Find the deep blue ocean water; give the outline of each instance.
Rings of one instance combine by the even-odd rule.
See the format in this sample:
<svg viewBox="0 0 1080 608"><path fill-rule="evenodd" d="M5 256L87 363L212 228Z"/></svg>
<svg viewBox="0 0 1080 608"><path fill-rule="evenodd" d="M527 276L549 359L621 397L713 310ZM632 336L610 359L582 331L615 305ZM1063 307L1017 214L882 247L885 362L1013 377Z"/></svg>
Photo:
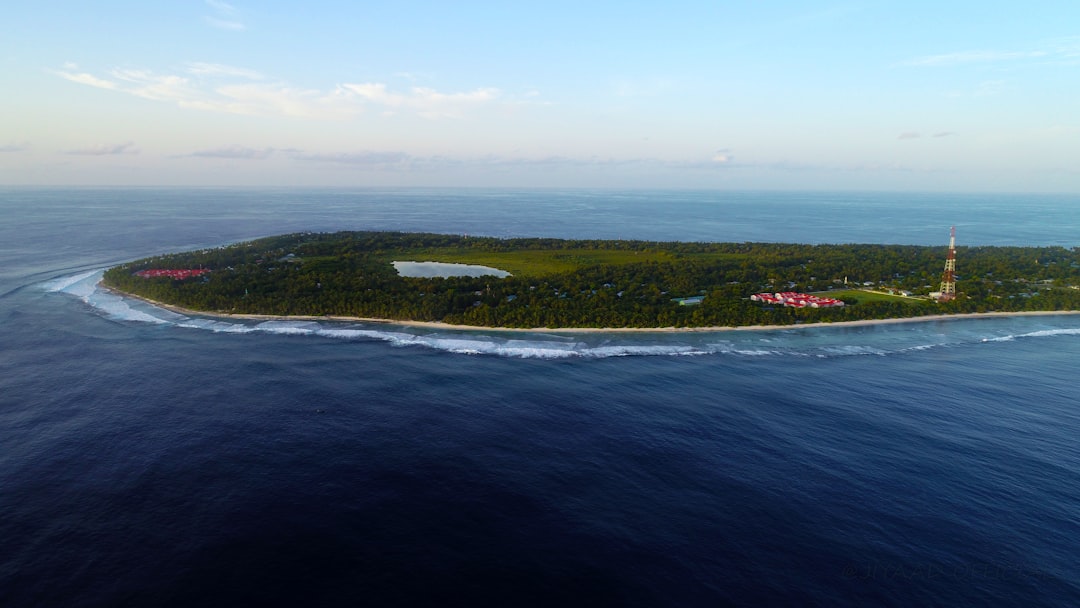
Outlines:
<svg viewBox="0 0 1080 608"><path fill-rule="evenodd" d="M937 321L894 325L688 334L513 334L425 330L356 324L226 322L180 316L101 292L94 284L101 269L129 259L292 231L382 229L518 236L734 241L947 243L949 225L957 225L959 244L1080 245L1080 197L1011 195L433 190L0 189L0 606L392 606L397 605L766 606L1080 606L1080 414L1075 381L1080 352L1080 315Z"/></svg>

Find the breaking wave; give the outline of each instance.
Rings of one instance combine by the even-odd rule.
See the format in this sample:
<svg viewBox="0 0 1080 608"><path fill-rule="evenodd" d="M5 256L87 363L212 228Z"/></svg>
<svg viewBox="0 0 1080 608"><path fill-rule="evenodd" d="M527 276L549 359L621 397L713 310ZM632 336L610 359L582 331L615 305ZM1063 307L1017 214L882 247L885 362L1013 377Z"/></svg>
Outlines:
<svg viewBox="0 0 1080 608"><path fill-rule="evenodd" d="M348 341L382 341L397 347L419 347L459 354L548 359L671 356L803 357L824 358L871 356L882 357L964 345L1063 336L1080 336L1080 327L1042 328L1019 333L1006 317L991 323L976 320L948 324L947 328L930 324L863 326L802 327L770 331L765 330L681 333L618 333L564 334L542 331L509 333L409 327L404 325L296 320L236 320L184 315L106 290L99 285L104 270L95 270L53 280L43 284L44 291L76 297L103 316L115 320L163 325L227 334L265 333L278 335L311 336Z"/></svg>
<svg viewBox="0 0 1080 608"><path fill-rule="evenodd" d="M1047 329L1018 334L1012 334L988 338L984 338L984 342L993 342L1012 341L1017 339L1062 336L1080 336L1080 328L1056 328L1054 329Z"/></svg>
<svg viewBox="0 0 1080 608"><path fill-rule="evenodd" d="M153 307L154 313L135 308L131 305L137 301L98 287L105 270L94 270L50 281L44 284L45 291L59 293L76 297L111 319L164 324L175 322L175 318L168 317L183 317L165 310Z"/></svg>

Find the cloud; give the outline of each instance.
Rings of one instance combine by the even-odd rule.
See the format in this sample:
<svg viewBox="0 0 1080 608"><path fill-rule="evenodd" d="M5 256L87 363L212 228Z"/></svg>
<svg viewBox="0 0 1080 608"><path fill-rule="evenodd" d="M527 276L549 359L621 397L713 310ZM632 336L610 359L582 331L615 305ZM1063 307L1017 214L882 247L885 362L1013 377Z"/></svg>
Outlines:
<svg viewBox="0 0 1080 608"><path fill-rule="evenodd" d="M500 95L499 90L494 88L479 88L472 91L456 93L443 93L427 87L412 87L407 93L397 93L389 91L384 83L348 83L340 86L340 90L347 96L352 96L363 102L394 110L403 108L413 110L419 115L426 118L435 118L460 117L467 108L496 100Z"/></svg>
<svg viewBox="0 0 1080 608"><path fill-rule="evenodd" d="M730 153L730 151L725 149L717 151L712 158L712 162L718 164L729 164L734 160Z"/></svg>
<svg viewBox="0 0 1080 608"><path fill-rule="evenodd" d="M898 63L897 65L911 67L928 67L932 68L977 65L989 65L1002 64L1019 65L1028 64L1073 66L1080 62L1080 37L1074 36L1046 40L1033 45L1033 50L969 50L916 57Z"/></svg>
<svg viewBox="0 0 1080 608"><path fill-rule="evenodd" d="M233 31L242 31L246 29L246 25L236 19L239 12L233 5L217 0L205 0L206 5L216 13L212 16L204 16L204 21L208 24L215 28Z"/></svg>
<svg viewBox="0 0 1080 608"><path fill-rule="evenodd" d="M87 148L70 150L66 153L72 155L95 156L101 156L131 154L137 154L139 151L135 148L133 141L120 144L104 144Z"/></svg>
<svg viewBox="0 0 1080 608"><path fill-rule="evenodd" d="M1002 94L1006 89L1007 81L1002 80L981 81L975 88L964 91L956 90L946 93L946 97L957 99L962 98L972 98L993 97Z"/></svg>
<svg viewBox="0 0 1080 608"><path fill-rule="evenodd" d="M9 144L0 145L0 153L10 153L28 151L31 147L29 142L12 143L7 143Z"/></svg>
<svg viewBox="0 0 1080 608"><path fill-rule="evenodd" d="M974 93L974 96L981 97L987 97L999 95L1004 90L1006 82L1004 80L982 81Z"/></svg>
<svg viewBox="0 0 1080 608"><path fill-rule="evenodd" d="M205 0L205 4L206 4L217 12L225 14L234 14L238 11L233 5L219 0Z"/></svg>
<svg viewBox="0 0 1080 608"><path fill-rule="evenodd" d="M256 149L235 145L193 152L187 156L202 158L233 159L256 160L262 160L270 157L277 151L273 148Z"/></svg>
<svg viewBox="0 0 1080 608"><path fill-rule="evenodd" d="M57 70L52 72L69 81L104 89L113 90L117 88L117 84L113 82L96 77L88 73L77 73L69 71ZM65 68L72 68L77 69L76 65L70 62L65 64Z"/></svg>
<svg viewBox="0 0 1080 608"><path fill-rule="evenodd" d="M942 67L981 63L997 63L1044 57L1050 53L1043 51L1023 51L1017 52L1005 51L977 50L975 51L965 51L919 57L904 61L900 65L920 67Z"/></svg>
<svg viewBox="0 0 1080 608"><path fill-rule="evenodd" d="M1062 65L1073 66L1080 64L1080 36L1053 39L1048 44L1053 47L1053 54L1058 63Z"/></svg>
<svg viewBox="0 0 1080 608"><path fill-rule="evenodd" d="M186 107L204 110L249 115L281 116L297 118L340 120L351 117L359 113L362 109L336 93L327 94L316 90L298 89L282 85L260 84L234 84L219 87L210 94L180 104Z"/></svg>
<svg viewBox="0 0 1080 608"><path fill-rule="evenodd" d="M199 62L191 62L186 65L186 72L197 76L210 77L237 77L249 80L262 80L263 76L259 72L243 68L220 64Z"/></svg>
<svg viewBox="0 0 1080 608"><path fill-rule="evenodd" d="M515 105L537 102L506 100L497 88L483 87L461 92L445 92L426 87L414 87L400 91L391 90L386 84L373 82L341 84L327 90L296 88L284 83L268 82L261 73L246 68L206 62L191 62L179 73L162 74L143 69L118 68L109 70L107 80L89 73L58 70L53 73L72 82L116 91L146 99L172 103L185 108L236 114L337 120L348 119L375 106L390 114L406 112L428 119L462 118L478 108L494 104Z"/></svg>
<svg viewBox="0 0 1080 608"><path fill-rule="evenodd" d="M478 168L484 169L515 168L534 168L541 169L585 167L613 167L660 161L636 159L618 159L593 156L580 158L561 156L529 157L490 155L474 157L417 156L401 151L357 151L336 153L299 153L292 155L295 160L351 165L385 169L396 169L416 171Z"/></svg>
<svg viewBox="0 0 1080 608"><path fill-rule="evenodd" d="M190 80L181 76L169 75L158 75L146 70L124 69L116 69L111 72L112 77L121 82L114 88L142 98L162 101L166 100L179 101L189 100L198 97L199 93L190 84Z"/></svg>
<svg viewBox="0 0 1080 608"><path fill-rule="evenodd" d="M57 73L69 81L117 91L145 99L173 103L184 108L247 115L272 115L309 118L338 119L356 114L361 108L343 103L339 95L291 88L284 85L252 82L263 77L255 71L220 64L190 63L185 70L187 75L161 74L139 69L114 69L109 73L111 81L86 74Z"/></svg>
<svg viewBox="0 0 1080 608"><path fill-rule="evenodd" d="M242 23L234 21L228 21L219 19L214 17L207 16L203 18L207 24L218 29L234 31L241 31L246 30L246 26Z"/></svg>
<svg viewBox="0 0 1080 608"><path fill-rule="evenodd" d="M299 161L344 165L371 170L412 172L459 171L477 169L486 171L504 169L549 171L553 170L600 169L637 171L654 169L659 170L714 171L721 167L730 166L733 160L729 155L725 161L707 160L675 161L652 158L579 157L557 156L531 157L489 155L477 157L418 156L401 151L368 151L326 153L293 152L290 157Z"/></svg>
<svg viewBox="0 0 1080 608"><path fill-rule="evenodd" d="M422 163L429 162L403 152L395 151L360 151L358 152L328 153L318 153L312 154L296 153L292 156L295 160L378 167L397 166L405 166Z"/></svg>
<svg viewBox="0 0 1080 608"><path fill-rule="evenodd" d="M915 131L907 131L898 135L897 139L902 140L918 139L922 137L922 133ZM937 131L928 137L937 139L956 136L957 133L950 131Z"/></svg>

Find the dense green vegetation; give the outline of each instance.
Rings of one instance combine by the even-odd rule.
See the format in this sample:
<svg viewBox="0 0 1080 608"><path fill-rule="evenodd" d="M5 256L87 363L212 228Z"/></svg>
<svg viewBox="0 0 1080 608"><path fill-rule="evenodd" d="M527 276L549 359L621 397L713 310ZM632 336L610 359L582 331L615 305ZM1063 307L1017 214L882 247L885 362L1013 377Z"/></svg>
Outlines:
<svg viewBox="0 0 1080 608"><path fill-rule="evenodd" d="M970 312L1080 309L1080 248L1042 247L958 247L957 300L941 303L848 290L841 293L848 306L840 309L797 309L763 306L747 300L751 294L764 291L826 292L870 284L869 290L904 289L921 296L938 289L946 247L853 244L831 245L653 242L617 240L502 239L451 235L377 232L346 232L329 234L303 233L266 238L219 248L147 258L115 267L105 272L104 284L128 293L200 311L281 315L335 315L512 327L688 327L825 322ZM458 262L487 265L512 272L512 277L405 278L397 275L391 260ZM208 268L212 272L183 281L135 276L134 272L151 268ZM680 306L673 298L705 295L700 305Z"/></svg>

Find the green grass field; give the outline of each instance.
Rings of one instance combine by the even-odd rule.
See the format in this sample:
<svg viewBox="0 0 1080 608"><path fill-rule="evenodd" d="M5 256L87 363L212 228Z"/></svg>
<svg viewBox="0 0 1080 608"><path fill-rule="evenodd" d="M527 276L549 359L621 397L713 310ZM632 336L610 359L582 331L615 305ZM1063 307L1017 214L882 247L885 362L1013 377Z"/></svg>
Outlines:
<svg viewBox="0 0 1080 608"><path fill-rule="evenodd" d="M928 300L873 292L855 289L847 289L843 290L834 290L814 293L815 295L848 301L853 300L863 303L878 301L887 302L898 302L914 306L923 306L933 303Z"/></svg>

